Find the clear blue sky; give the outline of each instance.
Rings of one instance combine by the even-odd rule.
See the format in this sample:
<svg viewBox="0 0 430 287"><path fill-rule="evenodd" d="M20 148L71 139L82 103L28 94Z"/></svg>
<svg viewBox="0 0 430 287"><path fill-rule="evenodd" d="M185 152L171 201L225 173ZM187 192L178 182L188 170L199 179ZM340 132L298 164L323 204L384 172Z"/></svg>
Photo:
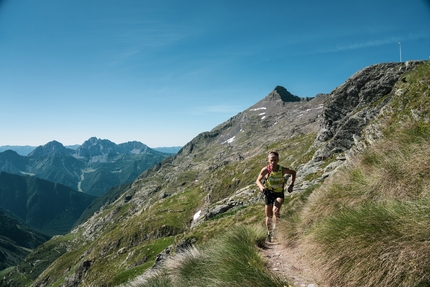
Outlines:
<svg viewBox="0 0 430 287"><path fill-rule="evenodd" d="M430 55L430 0L371 0L353 1L337 0L279 1L190 0L0 0L0 145L42 145L54 139L66 145L82 143L93 136L119 143L136 140L153 147L184 145L201 132L208 131L259 101L280 84L299 97L312 97L319 93L329 93L357 71L371 64L400 61L400 41L403 61L428 59Z"/></svg>

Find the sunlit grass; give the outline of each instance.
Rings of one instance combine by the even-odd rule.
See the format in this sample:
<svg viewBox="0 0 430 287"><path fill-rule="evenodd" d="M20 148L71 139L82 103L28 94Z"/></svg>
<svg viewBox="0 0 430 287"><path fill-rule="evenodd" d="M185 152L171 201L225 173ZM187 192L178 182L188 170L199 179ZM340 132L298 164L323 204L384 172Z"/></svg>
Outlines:
<svg viewBox="0 0 430 287"><path fill-rule="evenodd" d="M266 268L265 263L259 254L258 247L265 238L266 234L264 228L255 228L241 226L233 228L230 232L217 237L198 249L193 248L186 252L178 255L167 265L167 269L160 273L155 273L154 275L140 281L136 281L130 286L159 286L175 286L179 287L198 286L204 287L209 286L233 286L241 287L250 286L288 286L288 283L275 276Z"/></svg>
<svg viewBox="0 0 430 287"><path fill-rule="evenodd" d="M429 214L430 192L430 142L424 136L419 139L415 138L409 142L405 142L405 136L410 130L398 131L397 136L392 136L377 144L364 154L361 161L357 161L355 165L338 173L335 177L311 196L310 201L303 213L302 230L310 230L309 234L302 234L307 240L307 247L314 261L319 263L328 282L348 286L415 286L422 283L430 285L430 261L426 255L430 253L430 218Z"/></svg>
<svg viewBox="0 0 430 287"><path fill-rule="evenodd" d="M342 210L323 220L316 225L312 233L312 239L319 263L324 267L323 272L329 282L347 282L348 286L415 286L421 283L429 284L430 260L430 230L426 227L430 225L430 203L428 199L412 201L388 201L384 203L369 203L354 209L348 208Z"/></svg>

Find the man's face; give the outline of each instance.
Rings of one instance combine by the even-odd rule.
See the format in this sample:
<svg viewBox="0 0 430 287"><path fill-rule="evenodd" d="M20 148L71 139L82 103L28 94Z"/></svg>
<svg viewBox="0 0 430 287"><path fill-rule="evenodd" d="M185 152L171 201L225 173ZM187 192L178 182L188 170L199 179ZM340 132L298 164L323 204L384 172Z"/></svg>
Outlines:
<svg viewBox="0 0 430 287"><path fill-rule="evenodd" d="M270 165L272 166L276 166L279 160L278 157L274 156L270 156L268 159Z"/></svg>

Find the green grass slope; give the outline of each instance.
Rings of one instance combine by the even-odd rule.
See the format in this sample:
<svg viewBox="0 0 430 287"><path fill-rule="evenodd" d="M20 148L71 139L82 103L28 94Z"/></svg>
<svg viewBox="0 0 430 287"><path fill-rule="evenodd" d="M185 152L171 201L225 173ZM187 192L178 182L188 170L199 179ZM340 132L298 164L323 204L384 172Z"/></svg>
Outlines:
<svg viewBox="0 0 430 287"><path fill-rule="evenodd" d="M167 263L168 267L162 270L158 270L147 276L143 276L138 278L127 286L152 287L166 287L170 286L183 287L194 286L198 287L215 286L254 286L258 287L273 286L292 286L268 271L263 260L259 254L258 247L263 246L266 234L263 228L257 229L243 226L232 229L228 232L211 240L206 244L198 249L192 249L189 251L178 255L172 260Z"/></svg>

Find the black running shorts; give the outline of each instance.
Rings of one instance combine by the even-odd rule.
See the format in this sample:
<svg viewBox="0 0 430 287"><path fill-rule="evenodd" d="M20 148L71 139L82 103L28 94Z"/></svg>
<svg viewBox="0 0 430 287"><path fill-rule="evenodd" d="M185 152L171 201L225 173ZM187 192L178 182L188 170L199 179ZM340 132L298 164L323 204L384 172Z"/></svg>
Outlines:
<svg viewBox="0 0 430 287"><path fill-rule="evenodd" d="M284 198L284 192L274 192L269 190L268 189L266 193L265 191L265 204L267 205L271 205L273 206L277 198Z"/></svg>

